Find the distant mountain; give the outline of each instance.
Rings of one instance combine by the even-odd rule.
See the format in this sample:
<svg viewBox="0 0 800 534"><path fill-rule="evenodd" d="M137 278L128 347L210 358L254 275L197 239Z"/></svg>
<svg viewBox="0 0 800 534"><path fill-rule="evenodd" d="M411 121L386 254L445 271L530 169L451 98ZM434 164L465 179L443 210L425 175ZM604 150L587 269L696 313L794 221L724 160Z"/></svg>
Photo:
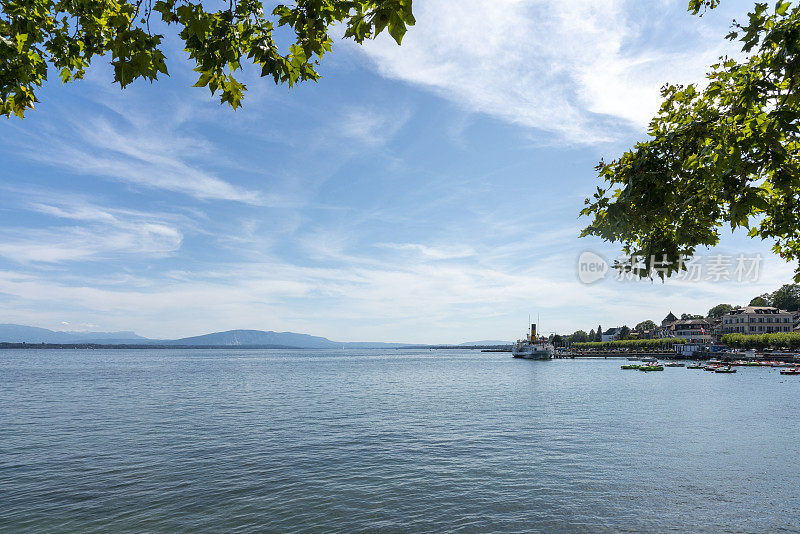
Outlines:
<svg viewBox="0 0 800 534"><path fill-rule="evenodd" d="M127 344L146 343L151 341L132 332L83 332L55 331L42 328L11 324L0 324L0 342L17 343L84 343Z"/></svg>
<svg viewBox="0 0 800 534"><path fill-rule="evenodd" d="M281 332L250 330L233 330L224 332L220 332L168 341L164 344L185 345L242 346L273 345L302 348L336 348L341 345L325 338L289 332Z"/></svg>
<svg viewBox="0 0 800 534"><path fill-rule="evenodd" d="M234 330L172 340L154 340L143 337L129 331L117 332L81 332L55 331L42 328L9 324L0 324L0 343L30 343L74 344L89 343L94 344L139 345L226 346L224 347L249 346L284 348L334 349L345 348L353 349L380 348L418 347L422 345L399 343L365 342L338 342L322 337L296 333L252 330ZM504 342L473 342L477 344L508 344Z"/></svg>
<svg viewBox="0 0 800 534"><path fill-rule="evenodd" d="M512 343L508 341L488 340L478 341L465 342L458 345L461 346L485 346L506 345L511 345Z"/></svg>
<svg viewBox="0 0 800 534"><path fill-rule="evenodd" d="M251 330L233 330L179 339L160 343L176 345L231 346L275 346L320 349L355 348L393 348L409 346L408 344L396 343L366 342L336 342L323 337L287 332L282 332Z"/></svg>

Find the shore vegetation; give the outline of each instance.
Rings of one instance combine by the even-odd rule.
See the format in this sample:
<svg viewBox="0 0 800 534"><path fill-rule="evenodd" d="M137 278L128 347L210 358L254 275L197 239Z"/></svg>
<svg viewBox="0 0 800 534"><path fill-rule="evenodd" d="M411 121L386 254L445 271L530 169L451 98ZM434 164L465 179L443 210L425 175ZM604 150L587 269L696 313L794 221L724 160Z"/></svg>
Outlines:
<svg viewBox="0 0 800 534"><path fill-rule="evenodd" d="M668 348L675 344L679 344L686 343L686 339L674 337L672 338L648 339L636 339L616 340L601 342L596 342L574 343L572 347L583 349L620 349L624 348L637 349L651 349Z"/></svg>
<svg viewBox="0 0 800 534"><path fill-rule="evenodd" d="M800 332L774 332L776 333L750 334L733 333L723 335L721 339L722 343L731 347L749 349L784 349L795 350L800 349Z"/></svg>

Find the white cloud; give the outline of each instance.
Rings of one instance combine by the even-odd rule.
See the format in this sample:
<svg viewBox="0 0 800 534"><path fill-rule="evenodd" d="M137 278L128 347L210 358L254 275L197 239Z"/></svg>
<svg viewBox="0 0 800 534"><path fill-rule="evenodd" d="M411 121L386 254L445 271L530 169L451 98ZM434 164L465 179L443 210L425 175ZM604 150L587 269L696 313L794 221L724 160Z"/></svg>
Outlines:
<svg viewBox="0 0 800 534"><path fill-rule="evenodd" d="M67 195L62 199L44 200L45 195L39 195L27 205L28 209L60 219L66 219L84 224L70 226L58 225L36 228L20 228L7 226L0 231L0 256L19 263L58 263L68 261L80 261L104 259L113 254L137 254L149 256L160 256L174 252L180 248L183 238L182 232L171 220L175 217L130 210L106 208Z"/></svg>
<svg viewBox="0 0 800 534"><path fill-rule="evenodd" d="M378 145L386 143L407 121L411 113L406 109L399 110L393 113L373 108L363 107L354 107L346 110L337 124L338 133L346 138L356 140L367 145Z"/></svg>
<svg viewBox="0 0 800 534"><path fill-rule="evenodd" d="M64 120L59 132L40 133L35 142L28 145L28 155L32 159L61 167L80 174L96 176L148 188L172 191L188 195L201 200L226 200L258 205L266 203L259 193L232 184L203 169L199 164L207 155L222 157L212 153L213 147L200 138L193 138L182 135L170 121L156 122L138 120L116 124L101 117L78 123ZM42 150L42 144L47 145L47 150Z"/></svg>
<svg viewBox="0 0 800 534"><path fill-rule="evenodd" d="M408 32L400 48L386 36L358 47L372 59L382 75L425 87L471 111L483 113L514 123L557 134L562 140L578 143L592 143L618 137L621 126L643 127L657 110L660 86L667 82L701 81L708 66L725 50L724 29L729 21L715 11L701 20L685 13L685 6L677 11L667 9L675 0L650 6L649 17L637 0L459 0L419 0L414 3L417 25ZM685 29L668 31L667 42L655 43L653 34L669 14L674 25ZM717 31L706 31L711 24Z"/></svg>
<svg viewBox="0 0 800 534"><path fill-rule="evenodd" d="M405 251L412 252L425 259L438 260L465 258L476 254L475 250L471 247L465 246L432 246L416 243L383 243L376 245L379 247L401 251Z"/></svg>
<svg viewBox="0 0 800 534"><path fill-rule="evenodd" d="M789 279L792 267L769 255L759 281L751 283L618 282L612 279L588 287L576 280L575 263L581 243L555 245L526 261L502 247L479 244L398 243L370 248L342 238L318 261L302 258L216 264L209 267L128 278L112 284L100 284L94 277L61 276L50 271L32 275L0 270L0 292L16 315L5 319L17 322L27 308L41 308L42 317L33 324L41 324L51 313L55 322L68 314L77 321L102 322L104 329L131 330L153 337L177 337L227 329L244 328L302 331L339 340L391 340L411 342L455 342L485 338L510 339L522 332L528 314L540 313L545 330L565 332L602 326L633 325L644 319L660 319L669 311L703 313L718 302L744 303L757 294L773 290ZM508 241L520 243L534 239L522 232ZM610 245L597 250L611 258L617 251ZM749 241L745 254L761 246ZM725 245L734 251L735 241L727 240ZM27 305L14 307L15 300Z"/></svg>

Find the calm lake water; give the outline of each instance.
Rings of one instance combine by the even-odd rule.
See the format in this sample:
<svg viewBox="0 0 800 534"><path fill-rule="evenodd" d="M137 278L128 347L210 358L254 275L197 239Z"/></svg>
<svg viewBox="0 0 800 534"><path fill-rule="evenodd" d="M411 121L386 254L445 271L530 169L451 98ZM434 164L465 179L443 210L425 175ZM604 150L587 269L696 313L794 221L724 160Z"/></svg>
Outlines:
<svg viewBox="0 0 800 534"><path fill-rule="evenodd" d="M621 360L520 361L507 355L465 351L398 351L114 350L70 351L0 351L0 532L535 532L540 531L611 532L800 532L800 376L781 376L774 369L742 368L732 376L671 367L657 374L620 370Z"/></svg>

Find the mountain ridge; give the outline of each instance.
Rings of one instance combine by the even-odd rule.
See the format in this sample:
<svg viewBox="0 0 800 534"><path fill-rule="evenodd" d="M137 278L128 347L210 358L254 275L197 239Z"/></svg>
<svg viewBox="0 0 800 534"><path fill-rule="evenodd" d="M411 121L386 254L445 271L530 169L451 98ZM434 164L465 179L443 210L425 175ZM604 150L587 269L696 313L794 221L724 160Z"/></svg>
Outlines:
<svg viewBox="0 0 800 534"><path fill-rule="evenodd" d="M238 329L168 340L147 338L139 335L132 331L108 332L90 332L56 331L38 327L12 324L0 324L0 343L57 344L81 344L185 346L255 347L259 346L292 347L300 349L331 349L348 348L352 349L418 347L434 347L438 345L382 342L337 342L324 337L292 332L282 332L246 329ZM475 341L458 344L464 347L507 344L499 341Z"/></svg>

